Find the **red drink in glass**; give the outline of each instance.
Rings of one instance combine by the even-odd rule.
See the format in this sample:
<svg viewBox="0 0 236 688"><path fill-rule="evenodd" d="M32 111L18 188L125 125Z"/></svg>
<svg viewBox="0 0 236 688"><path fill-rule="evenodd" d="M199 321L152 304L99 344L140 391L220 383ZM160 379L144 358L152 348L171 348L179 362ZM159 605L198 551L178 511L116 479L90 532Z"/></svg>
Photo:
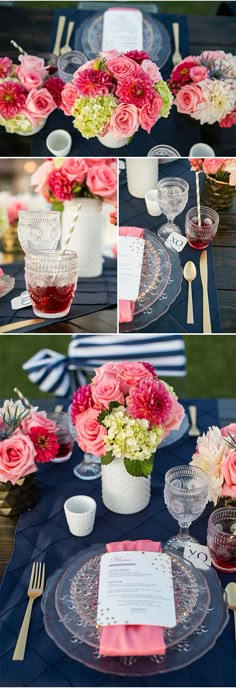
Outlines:
<svg viewBox="0 0 236 688"><path fill-rule="evenodd" d="M185 223L185 231L188 242L191 247L200 250L205 249L213 239L217 230L219 221L219 217L216 211L201 205L200 210L200 226L198 223L198 215L196 207L190 209L187 213Z"/></svg>
<svg viewBox="0 0 236 688"><path fill-rule="evenodd" d="M28 292L35 309L43 314L59 315L62 311L64 312L69 310L73 299L76 285L73 283L62 287L52 286L45 287L35 286L28 283Z"/></svg>
<svg viewBox="0 0 236 688"><path fill-rule="evenodd" d="M56 426L56 433L59 446L58 452L56 456L52 461L58 463L68 460L71 456L73 448L74 442L70 429L69 425L68 414L62 411L63 412L57 412L49 413L48 417L55 422Z"/></svg>
<svg viewBox="0 0 236 688"><path fill-rule="evenodd" d="M72 303L76 287L78 275L78 257L75 251L67 250L63 252L57 251L42 251L33 255L25 254L25 278L34 313L39 317L47 318L59 318L68 314Z"/></svg>
<svg viewBox="0 0 236 688"><path fill-rule="evenodd" d="M223 507L215 510L211 515L208 522L207 541L209 551L213 565L219 570L227 572L236 572L236 507Z"/></svg>

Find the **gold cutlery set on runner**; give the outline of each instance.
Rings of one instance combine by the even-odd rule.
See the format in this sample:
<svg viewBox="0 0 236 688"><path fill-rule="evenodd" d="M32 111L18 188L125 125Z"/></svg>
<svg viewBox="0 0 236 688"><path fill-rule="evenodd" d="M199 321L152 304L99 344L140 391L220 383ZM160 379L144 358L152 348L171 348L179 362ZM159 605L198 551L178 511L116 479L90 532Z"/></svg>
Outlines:
<svg viewBox="0 0 236 688"><path fill-rule="evenodd" d="M202 303L203 321L203 333L211 333L212 331L210 311L209 303L208 288L208 272L207 251L203 250L201 254L200 261L200 272L202 287L202 291L203 299ZM188 283L188 291L187 314L187 324L194 324L194 313L193 309L192 288L192 283L195 279L197 275L196 267L193 261L187 261L184 266L183 273L184 278Z"/></svg>

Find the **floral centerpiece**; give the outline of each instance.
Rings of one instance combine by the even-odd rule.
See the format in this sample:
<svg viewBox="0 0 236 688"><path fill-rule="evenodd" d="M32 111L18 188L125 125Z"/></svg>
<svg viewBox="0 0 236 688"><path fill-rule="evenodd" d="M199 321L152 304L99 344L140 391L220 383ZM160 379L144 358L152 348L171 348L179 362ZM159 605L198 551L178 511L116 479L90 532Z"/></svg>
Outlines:
<svg viewBox="0 0 236 688"><path fill-rule="evenodd" d="M0 410L0 513L4 515L12 514L18 514L29 508L35 500L35 492L32 479L37 470L37 463L45 463L56 457L59 447L56 434L56 425L47 415L45 411L38 412L37 406L27 409L21 401L6 400Z"/></svg>
<svg viewBox="0 0 236 688"><path fill-rule="evenodd" d="M31 183L37 193L41 193L47 201L51 203L54 207L59 205L62 210L64 202L83 197L96 199L111 203L116 203L117 179L117 168L115 158L100 159L94 158L54 158L47 160L40 165L31 177Z"/></svg>
<svg viewBox="0 0 236 688"><path fill-rule="evenodd" d="M140 510L146 506L150 498L150 481L149 477L152 472L155 452L162 439L174 429L179 428L184 416L184 410L172 388L159 379L154 369L149 363L129 362L107 363L98 368L90 384L82 386L74 395L71 410L71 417L77 433L78 443L82 450L100 457L102 465L102 481L103 501L111 510L123 513L131 513Z"/></svg>
<svg viewBox="0 0 236 688"><path fill-rule="evenodd" d="M61 103L61 92L64 85L63 81L57 77L50 75L50 68L46 67L44 59L31 55L25 54L19 56L19 65L15 64L9 57L0 57L0 125L5 127L7 133L17 133L23 135L29 135L39 130L43 125L46 119Z"/></svg>
<svg viewBox="0 0 236 688"><path fill-rule="evenodd" d="M211 125L215 123L219 123L220 127L230 127L236 123L236 57L231 54L227 54L223 51L205 51L198 56L190 56L181 61L173 70L168 84L175 97L174 103L179 113L188 114L192 118L199 121L202 125L206 123Z"/></svg>
<svg viewBox="0 0 236 688"><path fill-rule="evenodd" d="M73 117L73 126L87 139L97 136L108 147L117 147L130 139L140 127L149 133L160 117L168 117L172 105L173 97L156 64L151 61L145 52L135 50L122 54L114 50L101 53L98 57L82 65L74 74L73 81L65 85L61 95L62 99L61 107L65 114Z"/></svg>
<svg viewBox="0 0 236 688"><path fill-rule="evenodd" d="M230 207L234 199L236 187L236 158L218 158L206 158L190 159L191 169L205 173L205 182L203 190L203 196L205 201L211 204L212 207L219 209Z"/></svg>
<svg viewBox="0 0 236 688"><path fill-rule="evenodd" d="M208 500L213 502L215 506L221 498L226 498L232 500L236 500L236 423L220 428L216 426L209 427L207 432L198 438L196 450L192 458L192 464L201 468L209 475L210 479Z"/></svg>

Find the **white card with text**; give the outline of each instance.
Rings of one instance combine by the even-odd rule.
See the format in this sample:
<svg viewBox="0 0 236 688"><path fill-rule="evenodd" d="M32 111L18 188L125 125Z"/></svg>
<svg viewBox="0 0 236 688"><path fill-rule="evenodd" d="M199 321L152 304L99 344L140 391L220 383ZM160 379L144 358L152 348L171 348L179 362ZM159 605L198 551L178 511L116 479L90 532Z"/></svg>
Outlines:
<svg viewBox="0 0 236 688"><path fill-rule="evenodd" d="M173 231L168 237L165 242L165 245L172 248L178 252L181 252L187 243L187 238L180 234L180 233Z"/></svg>
<svg viewBox="0 0 236 688"><path fill-rule="evenodd" d="M127 52L131 50L143 50L143 16L141 11L131 8L122 9L116 8L110 8L104 13L103 24L102 51L114 50L115 49L121 52Z"/></svg>
<svg viewBox="0 0 236 688"><path fill-rule="evenodd" d="M145 241L141 238L136 238L128 236L119 237L119 299L135 301L139 295L139 291L144 249Z"/></svg>
<svg viewBox="0 0 236 688"><path fill-rule="evenodd" d="M198 543L193 542L191 545L185 546L184 551L184 558L191 562L194 567L206 570L211 564L211 559L209 553L208 547L202 545Z"/></svg>
<svg viewBox="0 0 236 688"><path fill-rule="evenodd" d="M101 626L120 624L139 624L172 627L176 626L176 620L171 561L170 555L153 552L131 551L119 551L104 554L101 558L99 586L98 600L97 623Z"/></svg>

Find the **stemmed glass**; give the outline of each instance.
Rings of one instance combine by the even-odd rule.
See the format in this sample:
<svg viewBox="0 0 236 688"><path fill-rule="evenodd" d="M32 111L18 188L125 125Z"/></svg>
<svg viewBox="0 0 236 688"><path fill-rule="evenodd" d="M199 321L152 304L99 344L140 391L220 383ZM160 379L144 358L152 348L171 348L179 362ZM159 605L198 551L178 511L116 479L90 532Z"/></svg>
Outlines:
<svg viewBox="0 0 236 688"><path fill-rule="evenodd" d="M184 547L198 541L189 534L189 528L193 520L195 520L200 516L204 509L208 500L209 477L205 471L192 465L182 465L169 469L165 476L164 500L170 514L178 521L180 529L179 533L169 539L165 545L165 550L172 550L179 555L183 555Z"/></svg>
<svg viewBox="0 0 236 688"><path fill-rule="evenodd" d="M157 186L158 192L158 200L161 211L166 215L168 222L162 225L158 230L158 234L164 238L167 238L171 232L175 231L181 233L180 228L173 222L176 216L182 212L187 204L189 187L188 183L183 179L176 177L168 177L159 181Z"/></svg>
<svg viewBox="0 0 236 688"><path fill-rule="evenodd" d="M85 480L93 480L101 477L101 460L97 457L89 453L83 453L83 459L74 467L73 472L76 477ZM68 416L70 431L75 441L77 442L77 435L76 430L72 422L71 413L71 406L69 406L68 411Z"/></svg>

